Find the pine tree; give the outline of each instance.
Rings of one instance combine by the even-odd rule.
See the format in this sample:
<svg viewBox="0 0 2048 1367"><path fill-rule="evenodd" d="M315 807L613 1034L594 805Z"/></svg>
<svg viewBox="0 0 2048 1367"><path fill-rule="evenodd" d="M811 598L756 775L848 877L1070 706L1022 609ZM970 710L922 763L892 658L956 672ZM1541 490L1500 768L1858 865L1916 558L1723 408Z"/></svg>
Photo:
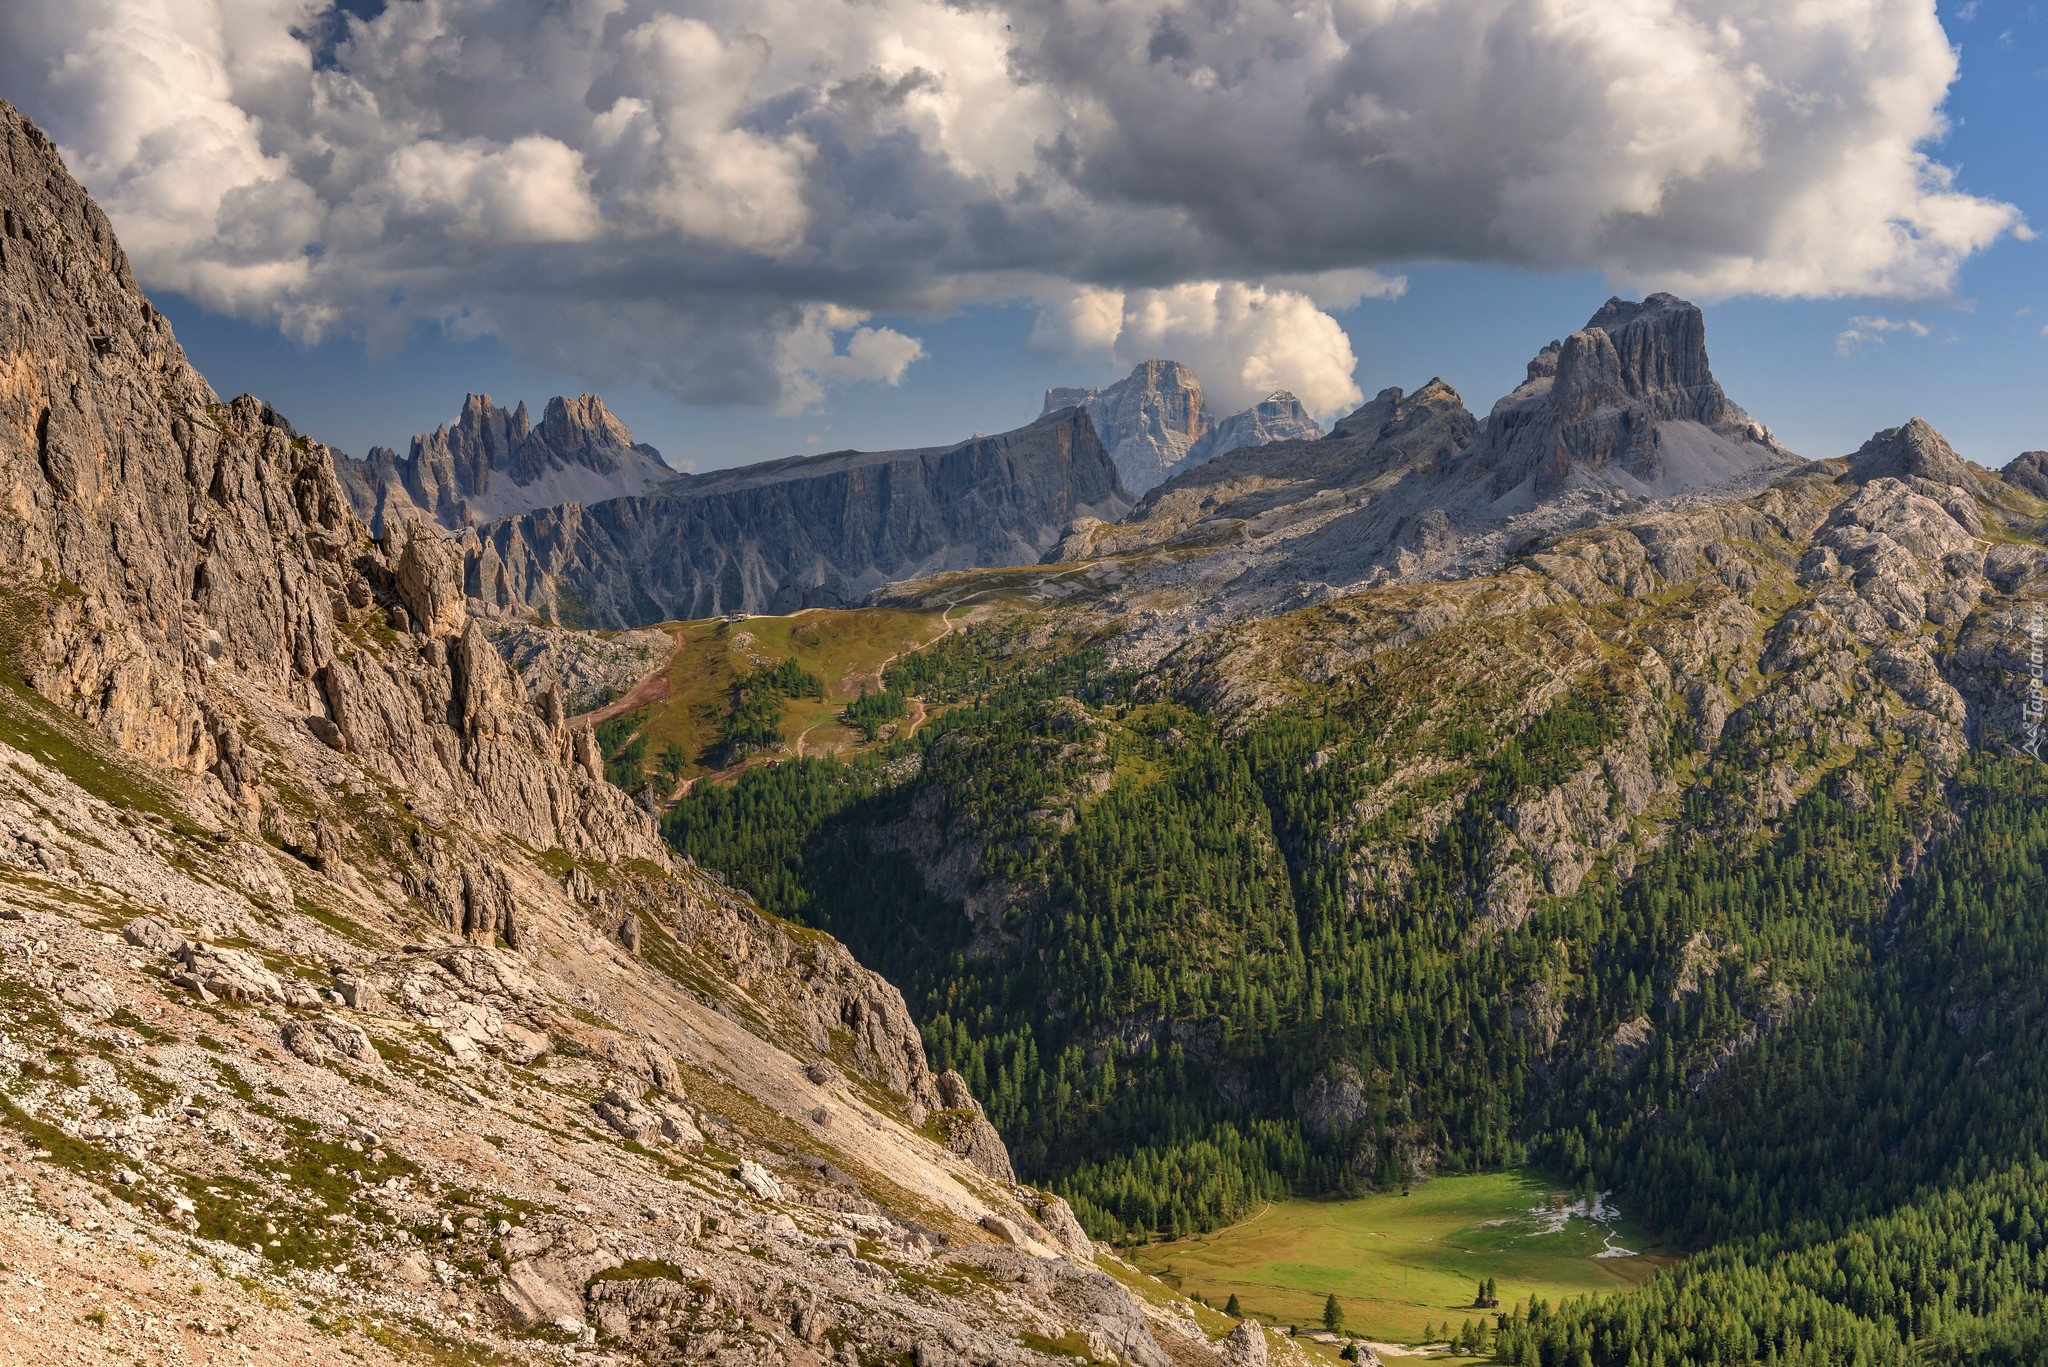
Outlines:
<svg viewBox="0 0 2048 1367"><path fill-rule="evenodd" d="M1224 1313L1234 1319L1243 1319L1243 1313L1238 1296L1233 1292L1229 1297L1224 1308Z"/></svg>
<svg viewBox="0 0 2048 1367"><path fill-rule="evenodd" d="M1335 1295L1331 1293L1327 1298L1322 1314L1322 1322L1326 1330L1337 1332L1342 1330L1344 1319L1343 1311Z"/></svg>

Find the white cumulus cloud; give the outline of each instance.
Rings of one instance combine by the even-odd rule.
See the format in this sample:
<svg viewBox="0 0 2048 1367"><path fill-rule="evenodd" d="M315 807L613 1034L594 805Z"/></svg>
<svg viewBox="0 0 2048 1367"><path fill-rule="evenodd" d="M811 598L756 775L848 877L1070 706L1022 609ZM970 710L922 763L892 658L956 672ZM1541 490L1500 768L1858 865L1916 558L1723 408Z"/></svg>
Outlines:
<svg viewBox="0 0 2048 1367"><path fill-rule="evenodd" d="M644 382L695 402L804 408L832 384L896 382L921 351L913 336L868 321L1024 297L1040 305L1037 347L1119 357L1173 348L1223 394L1287 386L1324 411L1348 401L1350 344L1330 314L1394 287L1400 265L1425 259L1605 271L1618 285L1708 294L1943 296L1970 255L2024 226L2015 208L1964 191L1938 156L1957 59L1929 0L1090 0L348 0L16 0L0 8L0 91L45 125L114 219L145 283L306 336L344 333L386 342L424 324L484 335L595 383Z"/></svg>
<svg viewBox="0 0 2048 1367"><path fill-rule="evenodd" d="M1835 336L1835 348L1838 355L1845 356L1851 355L1862 345L1872 343L1882 345L1888 334L1902 333L1918 338L1926 338L1932 335L1932 328L1916 319L1895 319L1880 315L1857 315L1850 318L1846 327Z"/></svg>
<svg viewBox="0 0 2048 1367"><path fill-rule="evenodd" d="M822 399L824 382L852 383L878 382L897 387L910 364L924 356L923 343L894 329L867 326L867 315L837 306L816 305L806 309L799 324L782 336L780 369L786 381L781 406L785 412L801 411Z"/></svg>
<svg viewBox="0 0 2048 1367"><path fill-rule="evenodd" d="M1314 413L1327 417L1353 408L1363 397L1352 376L1357 364L1349 336L1326 309L1347 309L1369 297L1394 297L1405 291L1405 279L1365 269L1276 278L1265 282L1195 281L1169 287L1121 291L1084 285L1040 298L1030 344L1040 354L1126 368L1148 359L1175 359L1190 365L1202 379L1209 402L1221 412L1246 407L1277 390L1290 390Z"/></svg>

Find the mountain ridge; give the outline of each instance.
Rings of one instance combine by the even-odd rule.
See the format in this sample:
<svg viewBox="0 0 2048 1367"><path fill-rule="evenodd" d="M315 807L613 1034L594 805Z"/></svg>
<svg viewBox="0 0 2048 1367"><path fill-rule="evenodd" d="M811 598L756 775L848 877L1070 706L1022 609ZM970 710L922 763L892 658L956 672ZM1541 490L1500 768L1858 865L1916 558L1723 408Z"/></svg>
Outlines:
<svg viewBox="0 0 2048 1367"><path fill-rule="evenodd" d="M1027 564L1039 560L1078 516L1120 515L1130 499L1092 426L1080 410L1064 409L1017 430L949 445L903 451L825 453L679 477L654 494L537 511L483 525L464 540L469 595L498 610L539 609L566 623L620 627L733 612L787 612L803 606L853 604L894 578L967 567Z"/></svg>
<svg viewBox="0 0 2048 1367"><path fill-rule="evenodd" d="M1316 439L1247 447L1174 476L1151 490L1119 525L1078 524L1057 554L1067 564L1152 553L1157 559L1125 561L1131 585L1172 590L1197 581L1209 590L1200 608L1159 622L1160 649L1226 620L1293 607L1373 584L1415 583L1496 571L1521 547L1565 530L1605 522L1640 504L1735 496L1799 468L1799 460L1724 396L1707 365L1703 319L1697 307L1666 294L1638 303L1610 299L1581 330L1538 350L1524 382L1478 419L1440 378L1414 392L1386 389Z"/></svg>

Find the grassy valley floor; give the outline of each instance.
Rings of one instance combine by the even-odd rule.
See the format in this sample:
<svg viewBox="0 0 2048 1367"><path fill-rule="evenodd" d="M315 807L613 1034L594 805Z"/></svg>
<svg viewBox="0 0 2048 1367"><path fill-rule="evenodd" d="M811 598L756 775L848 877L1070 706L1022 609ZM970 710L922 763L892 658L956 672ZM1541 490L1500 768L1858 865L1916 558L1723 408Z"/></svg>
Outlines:
<svg viewBox="0 0 2048 1367"><path fill-rule="evenodd" d="M1145 1246L1132 1259L1142 1268L1219 1306L1234 1293L1245 1312L1284 1325L1318 1326L1327 1295L1337 1295L1350 1330L1371 1339L1400 1343L1421 1342L1426 1328L1491 1315L1473 1308L1476 1284L1492 1276L1504 1307L1526 1301L1532 1293L1554 1303L1569 1295L1631 1291L1674 1259L1645 1250L1643 1235L1608 1208L1575 1203L1527 1169L1441 1178L1399 1193L1333 1201L1294 1199L1273 1203L1245 1220L1212 1233Z"/></svg>

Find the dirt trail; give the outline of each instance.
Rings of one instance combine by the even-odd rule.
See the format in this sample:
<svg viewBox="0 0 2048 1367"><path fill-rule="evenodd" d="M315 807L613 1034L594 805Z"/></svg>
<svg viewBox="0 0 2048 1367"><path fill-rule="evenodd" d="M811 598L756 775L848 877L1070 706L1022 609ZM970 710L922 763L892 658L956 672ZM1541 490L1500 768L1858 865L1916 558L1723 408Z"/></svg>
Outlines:
<svg viewBox="0 0 2048 1367"><path fill-rule="evenodd" d="M941 630L928 640L896 651L877 664L873 671L873 684L878 689L884 686L887 669L904 655L929 648L951 634L958 626L949 616L958 603L947 603L941 611ZM930 715L922 698L912 697L907 700L908 714L898 739L912 738ZM792 746L793 758L805 758L807 738L810 732L827 722L818 722L800 732ZM868 680L864 676L857 676L863 684Z"/></svg>
<svg viewBox="0 0 2048 1367"><path fill-rule="evenodd" d="M929 640L898 650L880 662L875 668L874 674L876 686L883 687L888 667L904 655L927 649L939 643L955 629L955 624L950 617L950 613L957 604L949 603L941 610L941 630Z"/></svg>
<svg viewBox="0 0 2048 1367"><path fill-rule="evenodd" d="M664 658L651 673L641 679L623 696L599 708L569 718L571 725L596 725L643 706L667 699L669 690L668 658Z"/></svg>
<svg viewBox="0 0 2048 1367"><path fill-rule="evenodd" d="M899 739L912 739L929 717L929 709L921 696L912 696L907 701L908 713ZM941 632L913 649L920 650L926 649L939 643L955 630L956 625L949 614L960 604L948 602L941 611ZM883 663L877 675L885 675L887 667L907 651L899 651Z"/></svg>

